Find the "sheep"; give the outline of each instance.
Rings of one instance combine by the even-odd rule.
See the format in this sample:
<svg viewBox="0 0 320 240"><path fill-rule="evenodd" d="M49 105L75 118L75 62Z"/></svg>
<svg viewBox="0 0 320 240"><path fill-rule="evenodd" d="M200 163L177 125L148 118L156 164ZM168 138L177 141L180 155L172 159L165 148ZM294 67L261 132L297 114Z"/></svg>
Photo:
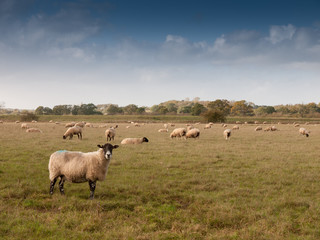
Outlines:
<svg viewBox="0 0 320 240"><path fill-rule="evenodd" d="M210 129L211 128L211 124L206 124L204 128L205 129Z"/></svg>
<svg viewBox="0 0 320 240"><path fill-rule="evenodd" d="M173 130L170 135L170 138L177 137L181 138L181 137L185 136L186 132L186 129L184 128L177 128Z"/></svg>
<svg viewBox="0 0 320 240"><path fill-rule="evenodd" d="M72 122L65 124L66 129L68 126L68 128L71 127L75 126L76 123L75 122Z"/></svg>
<svg viewBox="0 0 320 240"><path fill-rule="evenodd" d="M0 124L3 124L3 122L4 121L0 120Z"/></svg>
<svg viewBox="0 0 320 240"><path fill-rule="evenodd" d="M254 124L259 124L259 121L254 121Z"/></svg>
<svg viewBox="0 0 320 240"><path fill-rule="evenodd" d="M186 133L186 138L199 138L200 134L200 130L197 128L193 128Z"/></svg>
<svg viewBox="0 0 320 240"><path fill-rule="evenodd" d="M264 131L277 131L278 129L274 126L270 126L266 128L265 127Z"/></svg>
<svg viewBox="0 0 320 240"><path fill-rule="evenodd" d="M134 126L136 127L140 127L140 124L139 123L135 123Z"/></svg>
<svg viewBox="0 0 320 240"><path fill-rule="evenodd" d="M241 121L236 121L236 124L241 124Z"/></svg>
<svg viewBox="0 0 320 240"><path fill-rule="evenodd" d="M301 125L299 124L294 124L294 127L299 127Z"/></svg>
<svg viewBox="0 0 320 240"><path fill-rule="evenodd" d="M105 136L107 137L107 141L109 141L114 140L114 138L116 134L115 128L113 127L111 127L105 131Z"/></svg>
<svg viewBox="0 0 320 240"><path fill-rule="evenodd" d="M20 121L16 120L18 121L15 121L16 124L20 123Z"/></svg>
<svg viewBox="0 0 320 240"><path fill-rule="evenodd" d="M127 129L131 127L130 126L126 126Z"/></svg>
<svg viewBox="0 0 320 240"><path fill-rule="evenodd" d="M170 123L168 124L172 127L175 127L175 124L174 123Z"/></svg>
<svg viewBox="0 0 320 240"><path fill-rule="evenodd" d="M231 129L228 129L224 130L223 134L226 140L228 140L230 138L231 134Z"/></svg>
<svg viewBox="0 0 320 240"><path fill-rule="evenodd" d="M38 132L42 133L42 130L41 130L37 128L29 128L25 131L28 132Z"/></svg>
<svg viewBox="0 0 320 240"><path fill-rule="evenodd" d="M257 126L255 129L255 131L259 131L263 129L262 128L261 126Z"/></svg>
<svg viewBox="0 0 320 240"><path fill-rule="evenodd" d="M26 124L28 123L22 123L21 126L22 129L28 129L30 127Z"/></svg>
<svg viewBox="0 0 320 240"><path fill-rule="evenodd" d="M92 123L87 123L86 122L85 127L89 127L93 128L94 127Z"/></svg>
<svg viewBox="0 0 320 240"><path fill-rule="evenodd" d="M309 122L305 122L305 125L309 125L310 123Z"/></svg>
<svg viewBox="0 0 320 240"><path fill-rule="evenodd" d="M309 131L304 128L300 128L299 131L299 133L302 135L306 135L304 136L309 137L310 133L310 131Z"/></svg>
<svg viewBox="0 0 320 240"><path fill-rule="evenodd" d="M121 141L121 144L142 144L144 142L149 142L149 140L145 137L141 137L143 138L126 138Z"/></svg>
<svg viewBox="0 0 320 240"><path fill-rule="evenodd" d="M78 126L82 128L85 126L86 122L79 122L74 125L77 126Z"/></svg>
<svg viewBox="0 0 320 240"><path fill-rule="evenodd" d="M226 124L222 124L222 127L225 128L229 125Z"/></svg>
<svg viewBox="0 0 320 240"><path fill-rule="evenodd" d="M118 128L118 125L114 125L116 126L111 126L110 128L105 131L105 134L107 138L108 141L108 138L111 142L111 137L113 141L116 133L115 129Z"/></svg>
<svg viewBox="0 0 320 240"><path fill-rule="evenodd" d="M69 139L70 141L73 137L73 135L77 135L79 137L77 138L82 140L82 128L78 126L76 126L68 128L66 132L64 133L63 138L64 139L66 139L69 135Z"/></svg>
<svg viewBox="0 0 320 240"><path fill-rule="evenodd" d="M164 124L164 128L167 129L168 128L168 124Z"/></svg>
<svg viewBox="0 0 320 240"><path fill-rule="evenodd" d="M215 124L213 122L209 122L209 126L210 124L211 126Z"/></svg>
<svg viewBox="0 0 320 240"><path fill-rule="evenodd" d="M158 132L168 132L168 129L166 128L164 129L159 129Z"/></svg>
<svg viewBox="0 0 320 240"><path fill-rule="evenodd" d="M53 120L50 120L49 123L53 123Z"/></svg>
<svg viewBox="0 0 320 240"><path fill-rule="evenodd" d="M59 122L55 122L56 125L57 123L57 125L61 123Z"/></svg>
<svg viewBox="0 0 320 240"><path fill-rule="evenodd" d="M106 128L107 126L107 124L102 124L104 125L99 125L99 128Z"/></svg>
<svg viewBox="0 0 320 240"><path fill-rule="evenodd" d="M108 169L109 164L112 156L112 150L118 148L118 145L112 145L108 143L102 145L96 145L100 148L94 152L90 152L86 153L62 150L54 152L50 157L48 167L49 171L50 187L50 194L52 195L54 190L54 186L58 178L60 177L59 187L61 195L64 195L64 182L67 181L75 183L89 182L90 192L90 199L94 199L94 193L96 185L96 181L102 181L105 179Z"/></svg>
<svg viewBox="0 0 320 240"><path fill-rule="evenodd" d="M37 121L36 120L32 120L32 123L37 123Z"/></svg>
<svg viewBox="0 0 320 240"><path fill-rule="evenodd" d="M239 126L237 125L235 125L235 127L234 125L232 129L235 130L239 130Z"/></svg>

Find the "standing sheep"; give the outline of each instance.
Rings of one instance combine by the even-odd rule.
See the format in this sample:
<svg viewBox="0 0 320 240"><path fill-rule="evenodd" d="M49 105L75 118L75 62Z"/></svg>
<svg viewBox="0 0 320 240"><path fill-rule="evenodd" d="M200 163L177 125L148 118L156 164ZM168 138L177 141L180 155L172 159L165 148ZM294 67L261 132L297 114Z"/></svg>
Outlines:
<svg viewBox="0 0 320 240"><path fill-rule="evenodd" d="M304 128L300 128L299 131L299 133L302 135L306 135L304 136L309 137L310 133L310 131L309 131Z"/></svg>
<svg viewBox="0 0 320 240"><path fill-rule="evenodd" d="M86 127L85 126L86 122L82 121L84 122L79 122L74 125L82 128Z"/></svg>
<svg viewBox="0 0 320 240"><path fill-rule="evenodd" d="M126 138L121 141L121 144L142 144L144 142L149 142L149 140L145 137L141 137L143 138Z"/></svg>
<svg viewBox="0 0 320 240"><path fill-rule="evenodd" d="M204 128L205 129L210 129L211 128L211 124L206 124Z"/></svg>
<svg viewBox="0 0 320 240"><path fill-rule="evenodd" d="M262 127L261 126L257 126L255 129L255 131L261 131L262 129Z"/></svg>
<svg viewBox="0 0 320 240"><path fill-rule="evenodd" d="M234 125L232 129L235 130L239 130L239 126L237 125L235 125L235 127Z"/></svg>
<svg viewBox="0 0 320 240"><path fill-rule="evenodd" d="M184 128L177 128L173 130L170 135L170 138L177 137L181 138L181 137L185 136L186 132L186 129Z"/></svg>
<svg viewBox="0 0 320 240"><path fill-rule="evenodd" d="M76 123L74 122L69 122L71 123L66 123L65 126L66 128L69 127L67 128L75 126Z"/></svg>
<svg viewBox="0 0 320 240"><path fill-rule="evenodd" d="M28 123L22 123L21 126L22 129L28 129L30 127L26 124Z"/></svg>
<svg viewBox="0 0 320 240"><path fill-rule="evenodd" d="M105 179L108 169L109 164L112 156L112 150L119 147L118 145L112 145L108 143L102 145L96 145L99 147L98 151L85 153L81 152L65 151L58 151L52 154L50 157L48 168L49 169L50 189L50 194L52 195L54 190L54 186L59 176L60 177L59 188L61 194L64 194L64 182L67 181L74 183L80 183L88 181L90 189L90 199L94 199L94 193L96 186L96 180L102 181Z"/></svg>
<svg viewBox="0 0 320 240"><path fill-rule="evenodd" d="M198 128L194 128L190 130L186 133L186 138L199 138L200 134L200 130Z"/></svg>
<svg viewBox="0 0 320 240"><path fill-rule="evenodd" d="M166 128L164 129L159 129L158 132L168 132L168 129Z"/></svg>
<svg viewBox="0 0 320 240"><path fill-rule="evenodd" d="M70 141L73 137L73 135L77 135L79 137L77 138L82 140L82 128L78 126L75 126L73 127L68 128L66 132L64 133L63 138L64 139L66 139L68 136Z"/></svg>
<svg viewBox="0 0 320 240"><path fill-rule="evenodd" d="M229 129L225 129L227 130L224 130L223 134L226 140L228 140L230 138L231 134L231 130Z"/></svg>
<svg viewBox="0 0 320 240"><path fill-rule="evenodd" d="M116 127L111 127L105 131L105 136L107 137L107 141L109 141L114 140L115 134L116 136L116 130L114 129L118 127L118 125L114 126Z"/></svg>

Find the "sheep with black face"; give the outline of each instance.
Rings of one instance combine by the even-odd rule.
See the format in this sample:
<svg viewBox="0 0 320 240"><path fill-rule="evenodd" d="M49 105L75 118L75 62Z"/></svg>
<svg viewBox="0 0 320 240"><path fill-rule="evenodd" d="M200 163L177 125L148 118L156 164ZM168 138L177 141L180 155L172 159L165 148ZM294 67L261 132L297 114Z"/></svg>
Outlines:
<svg viewBox="0 0 320 240"><path fill-rule="evenodd" d="M62 150L54 152L50 157L48 168L49 169L50 189L50 194L52 195L54 190L54 186L58 178L60 177L59 187L60 189L60 193L64 195L64 182L67 181L74 183L88 182L90 189L90 199L94 199L94 193L96 186L96 181L103 181L106 176L112 155L112 150L120 146L107 143L103 145L96 145L100 148L94 152L90 152L86 153Z"/></svg>

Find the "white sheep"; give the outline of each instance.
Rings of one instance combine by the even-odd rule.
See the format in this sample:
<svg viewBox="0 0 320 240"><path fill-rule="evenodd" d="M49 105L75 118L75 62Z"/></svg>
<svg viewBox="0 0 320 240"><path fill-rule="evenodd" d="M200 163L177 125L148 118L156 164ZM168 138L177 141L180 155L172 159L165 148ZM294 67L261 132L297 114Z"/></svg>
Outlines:
<svg viewBox="0 0 320 240"><path fill-rule="evenodd" d="M94 127L92 123L87 123L86 122L85 127L89 127L93 128Z"/></svg>
<svg viewBox="0 0 320 240"><path fill-rule="evenodd" d="M200 130L197 128L192 128L191 130L187 131L186 136L186 138L199 138L200 134Z"/></svg>
<svg viewBox="0 0 320 240"><path fill-rule="evenodd" d="M186 129L184 128L177 128L173 130L170 135L170 138L177 137L181 138L181 137L185 136L186 132Z"/></svg>
<svg viewBox="0 0 320 240"><path fill-rule="evenodd" d="M126 138L121 141L121 144L142 144L144 142L149 142L149 140L145 137L141 137L143 138Z"/></svg>
<svg viewBox="0 0 320 240"><path fill-rule="evenodd" d="M37 132L42 133L42 130L41 130L37 128L29 128L25 131L28 132Z"/></svg>
<svg viewBox="0 0 320 240"><path fill-rule="evenodd" d="M210 129L211 128L211 124L206 124L204 127L204 129Z"/></svg>
<svg viewBox="0 0 320 240"><path fill-rule="evenodd" d="M76 123L74 122L69 122L71 123L66 123L65 126L67 128L75 126Z"/></svg>
<svg viewBox="0 0 320 240"><path fill-rule="evenodd" d="M226 124L222 124L222 127L225 128L229 125Z"/></svg>
<svg viewBox="0 0 320 240"><path fill-rule="evenodd" d="M294 124L294 127L299 127L301 125L299 124Z"/></svg>
<svg viewBox="0 0 320 240"><path fill-rule="evenodd" d="M228 140L230 138L231 134L231 129L228 129L224 130L223 134L226 140Z"/></svg>
<svg viewBox="0 0 320 240"><path fill-rule="evenodd" d="M86 122L82 121L84 122L79 122L74 125L76 126L84 128L83 127L85 126Z"/></svg>
<svg viewBox="0 0 320 240"><path fill-rule="evenodd" d="M116 136L116 131L114 127L111 127L105 131L105 136L107 137L107 141L112 140L114 140L115 134Z"/></svg>
<svg viewBox="0 0 320 240"><path fill-rule="evenodd" d="M158 132L168 132L168 129L166 128L164 129L159 129Z"/></svg>
<svg viewBox="0 0 320 240"><path fill-rule="evenodd" d="M32 123L37 123L37 121L36 120L32 120Z"/></svg>
<svg viewBox="0 0 320 240"><path fill-rule="evenodd" d="M255 131L261 131L262 129L262 127L261 126L257 126L255 129Z"/></svg>
<svg viewBox="0 0 320 240"><path fill-rule="evenodd" d="M164 124L164 128L167 129L168 128L168 124Z"/></svg>
<svg viewBox="0 0 320 240"><path fill-rule="evenodd" d="M102 181L105 179L108 169L109 164L112 156L112 150L119 147L118 145L112 145L108 143L101 145L96 145L100 148L96 151L87 153L61 150L51 154L48 166L49 171L50 187L50 194L53 195L54 186L58 178L60 177L59 188L61 194L64 194L64 182L67 181L75 183L89 182L90 192L90 199L93 199L97 180Z"/></svg>
<svg viewBox="0 0 320 240"><path fill-rule="evenodd" d="M26 124L28 123L22 123L21 126L22 129L28 129L30 127Z"/></svg>
<svg viewBox="0 0 320 240"><path fill-rule="evenodd" d="M254 124L259 124L259 121L254 121Z"/></svg>
<svg viewBox="0 0 320 240"><path fill-rule="evenodd" d="M73 135L77 135L78 137L78 139L82 139L82 128L78 126L76 126L68 128L66 132L64 133L63 138L64 139L66 139L68 136L70 140L71 139L73 138Z"/></svg>
<svg viewBox="0 0 320 240"><path fill-rule="evenodd" d="M239 130L239 126L237 125L235 125L235 127L234 125L232 129L235 130Z"/></svg>
<svg viewBox="0 0 320 240"><path fill-rule="evenodd" d="M194 128L192 125L188 125L190 126L187 126L187 131L189 131Z"/></svg>
<svg viewBox="0 0 320 240"><path fill-rule="evenodd" d="M302 135L306 135L304 136L309 137L310 133L310 131L309 131L304 128L300 128L299 131L299 133Z"/></svg>
<svg viewBox="0 0 320 240"><path fill-rule="evenodd" d="M140 124L139 123L135 123L134 126L136 127L140 127Z"/></svg>

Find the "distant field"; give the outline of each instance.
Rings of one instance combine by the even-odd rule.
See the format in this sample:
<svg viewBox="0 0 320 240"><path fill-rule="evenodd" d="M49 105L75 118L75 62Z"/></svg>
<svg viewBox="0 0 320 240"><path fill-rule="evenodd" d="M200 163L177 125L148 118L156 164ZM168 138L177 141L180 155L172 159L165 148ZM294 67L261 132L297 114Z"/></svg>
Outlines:
<svg viewBox="0 0 320 240"><path fill-rule="evenodd" d="M204 130L204 124L196 125L201 131L200 139L177 140L169 138L171 126L168 133L157 133L158 129L163 127L163 123L151 123L138 127L125 128L133 118L124 119L119 125L115 139L112 143L117 145L125 137L147 137L151 142L133 146L122 146L114 151L108 174L104 182L97 182L94 201L89 201L89 184L65 184L65 196L60 195L57 184L53 196L49 196L48 162L50 154L57 150L92 151L98 150L96 145L107 142L104 134L105 128L85 128L82 141L75 138L71 140L63 140L62 136L65 131L64 122L71 120L64 118L58 119L62 124L47 123L48 119L39 118L44 122L27 124L40 128L44 133L27 133L20 128L20 124L6 122L0 125L0 238L5 239L253 239L320 239L320 125L301 125L311 131L311 136L307 138L298 134L298 129L291 124L280 124L275 126L281 131L271 132L254 132L255 124L240 125L240 130L232 132L231 140L226 141L223 137L221 124L215 124L213 128ZM91 121L97 126L108 120L97 121L101 115L88 118L82 116L81 120ZM185 126L185 123L176 123L176 127Z"/></svg>

